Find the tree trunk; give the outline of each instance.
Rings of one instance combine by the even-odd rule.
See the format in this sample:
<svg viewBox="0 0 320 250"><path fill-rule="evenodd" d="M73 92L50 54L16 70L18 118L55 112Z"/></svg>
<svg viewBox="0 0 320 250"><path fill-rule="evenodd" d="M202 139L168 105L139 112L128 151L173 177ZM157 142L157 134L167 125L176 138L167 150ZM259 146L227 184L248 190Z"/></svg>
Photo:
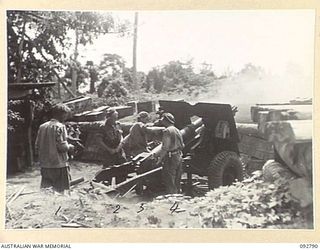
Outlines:
<svg viewBox="0 0 320 250"><path fill-rule="evenodd" d="M58 80L59 85L61 84L65 90L69 93L71 97L75 97L75 94L64 84L62 79L61 79L59 75L55 70L56 69L51 69L53 70L53 74L54 73Z"/></svg>
<svg viewBox="0 0 320 250"><path fill-rule="evenodd" d="M77 70L76 65L78 54L78 50L79 36L79 32L77 28L76 27L75 34L76 35L75 48L73 62L74 63L72 69L72 86L71 88L73 93L77 93Z"/></svg>
<svg viewBox="0 0 320 250"><path fill-rule="evenodd" d="M308 181L312 182L312 124L313 126L312 120L297 120L295 121L290 121L270 122L266 123L265 134L267 138L270 142L273 142L275 151L276 152L275 159L279 162L285 163L289 169L301 177L306 177Z"/></svg>
<svg viewBox="0 0 320 250"><path fill-rule="evenodd" d="M90 91L88 92L93 93L95 92L95 83L91 78L90 83Z"/></svg>
<svg viewBox="0 0 320 250"><path fill-rule="evenodd" d="M17 83L21 82L22 76L22 64L23 48L24 42L25 30L26 22L24 22L23 25L22 31L21 40L18 47L19 62L17 66L17 74L16 81Z"/></svg>
<svg viewBox="0 0 320 250"><path fill-rule="evenodd" d="M58 94L58 98L61 99L61 89L60 84L57 80Z"/></svg>
<svg viewBox="0 0 320 250"><path fill-rule="evenodd" d="M92 93L96 92L95 91L95 85L96 79L95 75L96 73L94 69L92 69L94 68L90 66L90 88L89 92Z"/></svg>
<svg viewBox="0 0 320 250"><path fill-rule="evenodd" d="M258 122L259 124L259 116L264 115L266 115L266 121L285 120L311 120L312 118L312 104L298 104L294 105L289 103L287 104L262 104L256 105L251 107L251 117L253 122Z"/></svg>
<svg viewBox="0 0 320 250"><path fill-rule="evenodd" d="M33 161L33 150L32 131L32 124L34 116L34 105L30 99L28 99L25 101L27 106L26 109L27 109L25 122L26 128L26 132L25 136L26 140L26 160L27 160L26 164L27 168L32 167Z"/></svg>

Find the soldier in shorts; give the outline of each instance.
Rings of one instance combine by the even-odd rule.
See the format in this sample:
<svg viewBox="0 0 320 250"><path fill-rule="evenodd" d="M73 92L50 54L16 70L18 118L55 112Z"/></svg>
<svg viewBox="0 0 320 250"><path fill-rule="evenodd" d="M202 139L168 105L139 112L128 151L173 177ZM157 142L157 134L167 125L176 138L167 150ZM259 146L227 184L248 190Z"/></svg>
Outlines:
<svg viewBox="0 0 320 250"><path fill-rule="evenodd" d="M175 121L174 116L170 113L164 113L161 118L161 122L166 128L163 132L162 140L162 144L161 151L154 157L158 158L157 164L163 163L162 178L166 189L166 193L171 194L180 193L181 189L181 185L182 163L182 150L184 147L183 139L181 134L179 130L174 126Z"/></svg>
<svg viewBox="0 0 320 250"><path fill-rule="evenodd" d="M70 188L70 176L68 162L68 152L72 152L75 147L67 142L67 131L64 122L71 110L64 104L57 104L52 109L52 119L40 125L37 135L35 146L36 153L38 156L39 163L41 168L41 188L53 187L54 190L61 192Z"/></svg>

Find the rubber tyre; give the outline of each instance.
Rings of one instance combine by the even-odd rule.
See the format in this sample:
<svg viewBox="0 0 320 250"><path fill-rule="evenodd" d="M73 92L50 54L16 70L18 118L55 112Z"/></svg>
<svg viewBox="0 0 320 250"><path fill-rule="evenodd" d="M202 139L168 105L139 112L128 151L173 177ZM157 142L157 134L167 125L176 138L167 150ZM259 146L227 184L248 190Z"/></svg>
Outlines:
<svg viewBox="0 0 320 250"><path fill-rule="evenodd" d="M230 151L223 151L215 156L211 161L208 170L208 185L209 189L213 189L221 186L225 186L230 185L237 180L242 182L243 178L243 167L238 155L234 152Z"/></svg>

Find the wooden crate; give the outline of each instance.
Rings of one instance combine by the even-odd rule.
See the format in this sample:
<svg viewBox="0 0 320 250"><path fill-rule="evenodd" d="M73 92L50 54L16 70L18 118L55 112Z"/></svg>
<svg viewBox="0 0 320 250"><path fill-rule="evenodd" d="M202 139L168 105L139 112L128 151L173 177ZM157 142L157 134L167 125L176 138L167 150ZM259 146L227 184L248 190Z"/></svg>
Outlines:
<svg viewBox="0 0 320 250"><path fill-rule="evenodd" d="M117 107L112 107L116 109L119 115L118 119L119 117L119 119L129 116L133 115L134 111L133 113L133 108L130 106L115 106Z"/></svg>
<svg viewBox="0 0 320 250"><path fill-rule="evenodd" d="M133 107L132 108L134 114L137 113L137 102L135 101L131 101L133 102L129 102L128 101L127 106Z"/></svg>
<svg viewBox="0 0 320 250"><path fill-rule="evenodd" d="M151 112L155 112L155 103L152 101L149 101L145 102L138 102L137 105L137 111L138 113L142 111Z"/></svg>
<svg viewBox="0 0 320 250"><path fill-rule="evenodd" d="M110 107L108 106L101 106L101 107L94 109L90 111L86 111L78 114L76 114L68 121L81 122L87 122L100 121L105 119L105 111Z"/></svg>
<svg viewBox="0 0 320 250"><path fill-rule="evenodd" d="M92 101L91 97L79 97L77 98L76 98L62 102L66 105L72 110L72 114L75 114L90 110L92 109Z"/></svg>

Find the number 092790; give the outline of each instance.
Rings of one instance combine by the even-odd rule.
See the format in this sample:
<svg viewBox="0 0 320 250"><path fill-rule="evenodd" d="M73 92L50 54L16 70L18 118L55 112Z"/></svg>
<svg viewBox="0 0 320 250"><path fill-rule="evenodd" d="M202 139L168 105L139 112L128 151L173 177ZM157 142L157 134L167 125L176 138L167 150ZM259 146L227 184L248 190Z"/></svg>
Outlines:
<svg viewBox="0 0 320 250"><path fill-rule="evenodd" d="M318 244L301 244L299 245L301 249L317 249L318 248Z"/></svg>

